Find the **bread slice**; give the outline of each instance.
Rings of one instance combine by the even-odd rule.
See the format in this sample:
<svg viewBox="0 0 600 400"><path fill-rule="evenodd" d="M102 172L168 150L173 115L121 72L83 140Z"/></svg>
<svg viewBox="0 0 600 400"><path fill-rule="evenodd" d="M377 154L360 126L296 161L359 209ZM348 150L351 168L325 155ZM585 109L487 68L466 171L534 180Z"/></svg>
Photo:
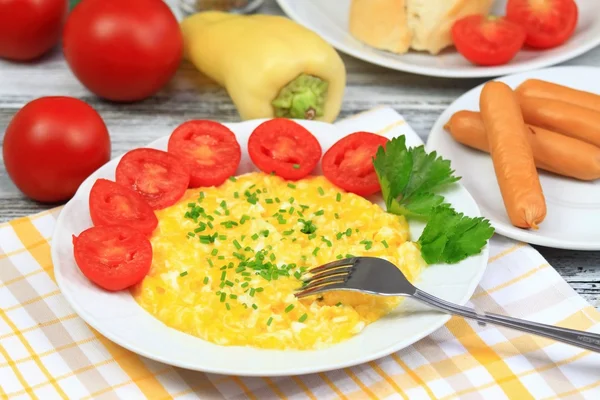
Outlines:
<svg viewBox="0 0 600 400"><path fill-rule="evenodd" d="M411 42L411 35L406 15L406 7L405 0L353 0L351 4L349 22L349 29L351 34L359 40L369 45L379 49L401 54L409 50Z"/></svg>
<svg viewBox="0 0 600 400"><path fill-rule="evenodd" d="M427 51L433 54L437 54L445 48L453 44L451 33L452 26L455 21L465 16L472 14L487 14L490 10L493 0L406 0L406 9L408 24L412 34L411 49L422 51Z"/></svg>
<svg viewBox="0 0 600 400"><path fill-rule="evenodd" d="M437 54L446 47L452 45L451 30L453 23L464 16L472 14L487 14L494 0L352 0L349 19L349 30L353 36L365 43L376 48L400 54L406 53L410 48L421 51L427 51L432 54Z"/></svg>

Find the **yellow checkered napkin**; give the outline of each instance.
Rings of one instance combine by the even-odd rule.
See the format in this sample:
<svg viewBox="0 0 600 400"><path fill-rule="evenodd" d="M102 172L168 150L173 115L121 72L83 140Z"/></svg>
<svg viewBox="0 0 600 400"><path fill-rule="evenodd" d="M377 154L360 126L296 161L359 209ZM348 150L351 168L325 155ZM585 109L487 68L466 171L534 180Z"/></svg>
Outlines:
<svg viewBox="0 0 600 400"><path fill-rule="evenodd" d="M360 366L326 373L284 378L247 378L206 374L174 368L138 356L108 341L88 326L73 312L60 293L54 280L50 254L50 240L59 208L0 226L0 398L49 400L56 399L254 399L280 398L297 399L369 399L399 398L422 399L545 399L549 398L600 399L600 355L541 338L491 326L482 327L460 318L452 318L448 324L428 337L393 355ZM496 236L491 242L491 255L487 271L470 304L484 310L572 328L600 332L600 314L575 293L533 248ZM398 129L401 133L410 130L399 115L389 109L378 109L340 123L340 128L348 131L369 130L383 133Z"/></svg>

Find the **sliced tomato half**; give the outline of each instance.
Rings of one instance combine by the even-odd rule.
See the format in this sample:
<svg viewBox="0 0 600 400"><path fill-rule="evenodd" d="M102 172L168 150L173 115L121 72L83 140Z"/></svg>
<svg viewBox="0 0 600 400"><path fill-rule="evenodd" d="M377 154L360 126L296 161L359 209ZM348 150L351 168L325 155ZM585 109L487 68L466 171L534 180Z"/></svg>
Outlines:
<svg viewBox="0 0 600 400"><path fill-rule="evenodd" d="M110 226L121 225L130 227L139 231L149 236L157 226L158 222L153 210L140 194L129 188L106 179L98 179L94 184L90 192L89 199L90 216L95 226Z"/></svg>
<svg viewBox="0 0 600 400"><path fill-rule="evenodd" d="M187 165L168 152L149 148L140 148L128 152L122 157L116 169L116 183L129 187L139 193L148 203L155 210L164 208L174 204L182 197L189 185L190 175Z"/></svg>
<svg viewBox="0 0 600 400"><path fill-rule="evenodd" d="M380 135L361 131L349 135L341 139L332 146L325 154L322 161L322 167L324 176L335 185L347 191L358 195L365 196L371 195L380 191L381 189L373 163L373 159L379 147L387 145L388 139Z"/></svg>
<svg viewBox="0 0 600 400"><path fill-rule="evenodd" d="M83 274L91 281L102 288L111 291L117 291L125 289L141 281L149 271L152 260L152 247L150 241L139 231L126 226L101 226L87 229L78 236L73 235L74 255L76 263Z"/></svg>
<svg viewBox="0 0 600 400"><path fill-rule="evenodd" d="M283 118L276 118L265 122L256 127L249 138L248 145L249 156L257 168L266 173L273 173L287 180L297 180L303 178L312 172L320 160L322 153L321 147L314 135L301 125L291 120Z"/></svg>
<svg viewBox="0 0 600 400"><path fill-rule="evenodd" d="M507 19L519 24L525 29L527 34L525 43L530 46L541 49L553 48L562 44L570 38L575 30L577 25L579 11L575 0L509 0L507 4L506 13Z"/></svg>
<svg viewBox="0 0 600 400"><path fill-rule="evenodd" d="M190 187L220 186L227 178L235 174L241 159L241 149L233 132L223 125L217 122L206 120L192 120L184 123L177 127L170 136L168 144L168 152L182 159L188 166L190 170Z"/></svg>

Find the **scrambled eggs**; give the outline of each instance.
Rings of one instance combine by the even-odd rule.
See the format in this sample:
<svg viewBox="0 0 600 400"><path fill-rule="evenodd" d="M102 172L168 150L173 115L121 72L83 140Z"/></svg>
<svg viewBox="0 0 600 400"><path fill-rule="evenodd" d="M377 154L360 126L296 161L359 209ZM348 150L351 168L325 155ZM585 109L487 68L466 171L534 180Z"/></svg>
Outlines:
<svg viewBox="0 0 600 400"><path fill-rule="evenodd" d="M336 259L365 255L382 257L399 266L412 281L424 265L418 248L408 240L408 225L405 219L385 212L377 205L357 195L342 192L323 177L312 177L292 183L264 173L251 173L231 179L219 187L188 190L182 200L173 206L156 212L160 223L152 236L153 258L151 270L145 279L132 290L136 301L146 310L170 327L221 345L243 345L272 349L315 349L331 345L351 337L398 305L399 299L348 292L331 292L298 300L293 292L302 285L301 276L306 270Z"/></svg>

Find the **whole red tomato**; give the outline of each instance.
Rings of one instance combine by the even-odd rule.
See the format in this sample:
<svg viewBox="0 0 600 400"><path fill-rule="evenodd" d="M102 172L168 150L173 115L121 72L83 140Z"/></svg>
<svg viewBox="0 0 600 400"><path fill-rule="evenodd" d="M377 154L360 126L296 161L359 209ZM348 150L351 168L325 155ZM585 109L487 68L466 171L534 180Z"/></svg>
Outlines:
<svg viewBox="0 0 600 400"><path fill-rule="evenodd" d="M0 0L0 57L20 61L28 61L39 57L56 45L60 37L61 31L68 7L68 0Z"/></svg>
<svg viewBox="0 0 600 400"><path fill-rule="evenodd" d="M177 70L183 54L183 40L178 22L168 6L161 0L85 0L78 4L69 15L63 34L63 48L65 57L72 71L82 84L98 96L115 101L137 101L151 96L167 83Z"/></svg>
<svg viewBox="0 0 600 400"><path fill-rule="evenodd" d="M110 159L111 144L108 131L101 117L91 106L80 100L68 97L42 97L28 103L16 113L6 129L3 147L3 155L7 173L16 185L25 195L42 202L58 202L71 198L79 186L88 176Z"/></svg>

